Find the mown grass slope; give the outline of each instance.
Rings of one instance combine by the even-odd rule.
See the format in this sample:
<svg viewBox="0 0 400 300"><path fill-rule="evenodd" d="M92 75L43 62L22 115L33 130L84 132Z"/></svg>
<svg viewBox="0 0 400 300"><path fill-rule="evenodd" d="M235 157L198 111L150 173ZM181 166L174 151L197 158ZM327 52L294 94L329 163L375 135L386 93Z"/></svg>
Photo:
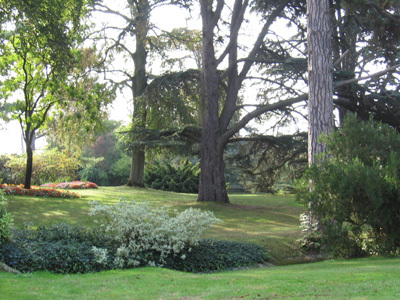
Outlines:
<svg viewBox="0 0 400 300"><path fill-rule="evenodd" d="M205 234L206 238L255 243L261 245L267 249L275 261L282 262L288 257L297 256L295 241L300 237L299 222L299 215L306 209L295 202L294 196L278 196L263 194L236 194L230 195L231 204L207 203L197 203L195 194L183 194L159 191L147 189L124 187L101 187L95 190L79 190L78 192L82 197L78 199L44 198L21 196L6 196L9 200L8 210L13 214L16 227L24 223L31 224L35 227L42 225L49 225L61 222L76 223L88 226L95 226L93 217L89 217L90 201L97 200L105 204L113 204L122 199L129 201L146 201L155 207L165 205L172 209L182 210L191 207L213 211L217 217L225 221Z"/></svg>

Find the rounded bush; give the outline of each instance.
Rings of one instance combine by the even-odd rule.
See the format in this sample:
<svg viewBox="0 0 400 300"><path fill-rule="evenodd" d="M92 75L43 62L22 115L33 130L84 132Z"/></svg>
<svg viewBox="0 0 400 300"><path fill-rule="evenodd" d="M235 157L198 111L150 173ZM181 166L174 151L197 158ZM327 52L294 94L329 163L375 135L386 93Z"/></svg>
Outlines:
<svg viewBox="0 0 400 300"><path fill-rule="evenodd" d="M315 164L307 171L297 186L298 200L306 205L310 205L310 209L318 222L318 229L321 234L321 241L334 256L341 257L356 257L371 254L395 254L400 252L400 134L394 129L384 124L372 121L365 122L357 120L356 116L350 116L345 121L343 127L323 139L327 146L328 152L326 157L321 163Z"/></svg>

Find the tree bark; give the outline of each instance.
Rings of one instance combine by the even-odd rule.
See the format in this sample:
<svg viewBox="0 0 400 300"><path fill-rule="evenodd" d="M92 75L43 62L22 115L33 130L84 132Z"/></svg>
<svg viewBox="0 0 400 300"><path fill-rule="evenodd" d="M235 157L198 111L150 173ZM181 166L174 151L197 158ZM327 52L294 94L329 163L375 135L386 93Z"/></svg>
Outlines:
<svg viewBox="0 0 400 300"><path fill-rule="evenodd" d="M35 133L30 131L31 124L27 124L27 130L26 128L24 138L26 149L27 158L26 163L25 178L24 187L25 189L29 189L31 188L31 184L33 168L33 153L32 142L34 138L35 134L33 134Z"/></svg>
<svg viewBox="0 0 400 300"><path fill-rule="evenodd" d="M139 9L136 16L136 28L135 32L136 36L136 52L132 55L135 67L134 74L132 78L132 86L131 86L134 104L133 121L135 129L144 129L146 126L146 105L143 99L140 98L144 93L147 86L146 66L147 60L147 53L146 49L147 37L149 29L149 22L150 6L148 0L142 0L138 2ZM142 145L135 145L132 150L132 161L129 180L127 184L129 186L137 186L141 187L144 186L145 147Z"/></svg>
<svg viewBox="0 0 400 300"><path fill-rule="evenodd" d="M315 162L320 154L326 152L326 146L317 141L322 134L329 134L334 125L333 116L333 95L332 52L332 44L331 40L332 36L330 17L329 0L307 0L308 30L307 34L309 55L308 62L309 91L308 110L309 121L308 138L308 156L310 165Z"/></svg>
<svg viewBox="0 0 400 300"><path fill-rule="evenodd" d="M21 272L13 268L2 262L0 262L0 271L3 270L3 271L15 274L21 274Z"/></svg>
<svg viewBox="0 0 400 300"><path fill-rule="evenodd" d="M229 199L227 194L224 173L224 163L223 156L224 144L222 140L219 116L219 109L220 95L219 90L220 78L217 68L218 65L215 58L214 39L214 29L219 18L219 14L222 9L223 1L219 1L215 12L212 11L212 7L207 0L201 0L201 11L203 23L202 52L201 87L201 102L200 107L202 128L200 165L201 169L198 199L199 202L208 201L229 203Z"/></svg>

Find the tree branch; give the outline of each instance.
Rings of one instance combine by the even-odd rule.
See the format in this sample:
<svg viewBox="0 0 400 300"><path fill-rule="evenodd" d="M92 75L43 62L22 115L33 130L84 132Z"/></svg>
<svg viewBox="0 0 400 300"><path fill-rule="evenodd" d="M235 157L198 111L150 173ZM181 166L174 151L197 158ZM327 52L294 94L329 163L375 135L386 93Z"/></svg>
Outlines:
<svg viewBox="0 0 400 300"><path fill-rule="evenodd" d="M384 75L389 72L394 71L398 68L400 68L400 64L398 64L391 67L385 69L381 71L371 74L370 75L352 79L342 81L335 83L334 84L334 88L343 87L341 86L347 85L375 77L378 77Z"/></svg>
<svg viewBox="0 0 400 300"><path fill-rule="evenodd" d="M250 53L247 57L247 58L246 62L245 62L242 70L239 75L240 82L241 81L243 81L250 69L254 62L253 62L256 57L259 50L261 46L264 42L264 38L268 32L269 29L272 24L278 16L283 10L289 2L291 0L286 0L281 2L279 6L270 14L267 20L259 34L255 43Z"/></svg>
<svg viewBox="0 0 400 300"><path fill-rule="evenodd" d="M232 127L227 130L221 137L222 141L226 143L230 138L246 125L252 120L266 112L281 109L287 106L300 102L304 101L308 99L308 94L304 94L297 97L284 100L271 104L261 106L246 115L238 122Z"/></svg>

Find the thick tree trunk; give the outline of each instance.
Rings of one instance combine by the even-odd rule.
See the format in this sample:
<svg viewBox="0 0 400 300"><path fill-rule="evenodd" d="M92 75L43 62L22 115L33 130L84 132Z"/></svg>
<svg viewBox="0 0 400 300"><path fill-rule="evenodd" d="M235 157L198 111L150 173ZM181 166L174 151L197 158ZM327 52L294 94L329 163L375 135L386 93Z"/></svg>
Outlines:
<svg viewBox="0 0 400 300"><path fill-rule="evenodd" d="M200 165L201 169L198 200L199 202L210 201L216 202L229 203L229 199L227 194L225 178L225 166L223 156L223 146L218 143L218 138L214 136L212 131L203 129L202 133L201 158Z"/></svg>
<svg viewBox="0 0 400 300"><path fill-rule="evenodd" d="M201 3L201 11L203 23L202 52L201 91L201 101L200 106L202 127L200 164L201 170L198 201L208 201L229 203L229 199L227 195L226 186L224 175L224 167L223 152L225 145L221 137L222 133L219 116L220 96L219 89L220 79L217 68L217 63L215 58L214 39L214 29L216 25L215 14L208 2L204 0Z"/></svg>
<svg viewBox="0 0 400 300"><path fill-rule="evenodd" d="M140 149L134 149L132 152L132 163L130 172L130 176L128 184L130 186L137 186L141 187L144 186L144 173L145 157L145 153L144 149L138 148Z"/></svg>
<svg viewBox="0 0 400 300"><path fill-rule="evenodd" d="M149 28L149 22L150 6L148 0L143 0L138 2L139 4L136 19L136 51L133 56L135 66L134 75L132 78L132 86L131 86L134 104L133 121L134 129L144 129L146 126L146 106L145 101L141 97L144 93L147 86L146 66L147 60L147 52L146 50L147 36ZM144 186L145 147L146 146L138 145L132 149L132 162L129 180L127 184L129 186Z"/></svg>
<svg viewBox="0 0 400 300"><path fill-rule="evenodd" d="M320 154L326 152L326 146L318 142L319 137L324 133L328 135L334 125L333 118L333 96L332 53L332 45L331 41L332 35L330 17L329 0L307 0L308 24L308 47L309 51L308 66L309 88L308 113L309 118L308 145L308 156L310 165L315 162Z"/></svg>

